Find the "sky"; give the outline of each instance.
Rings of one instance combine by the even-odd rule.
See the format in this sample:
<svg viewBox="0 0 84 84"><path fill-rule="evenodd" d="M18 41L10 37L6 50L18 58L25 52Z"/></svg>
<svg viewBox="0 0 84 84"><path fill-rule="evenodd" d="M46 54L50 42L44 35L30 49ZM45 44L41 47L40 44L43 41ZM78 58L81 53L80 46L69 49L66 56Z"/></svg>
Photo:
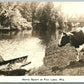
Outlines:
<svg viewBox="0 0 84 84"><path fill-rule="evenodd" d="M62 13L63 11L66 15L67 13L69 17L73 16L74 18L76 15L79 16L84 14L84 2L54 2L54 6L56 7L57 5L61 5L62 9Z"/></svg>

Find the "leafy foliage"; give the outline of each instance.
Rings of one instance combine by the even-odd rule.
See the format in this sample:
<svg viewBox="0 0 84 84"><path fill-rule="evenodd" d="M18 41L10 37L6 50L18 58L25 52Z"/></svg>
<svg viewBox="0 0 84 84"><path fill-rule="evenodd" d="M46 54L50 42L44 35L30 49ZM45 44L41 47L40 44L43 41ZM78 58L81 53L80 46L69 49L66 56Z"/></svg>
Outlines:
<svg viewBox="0 0 84 84"><path fill-rule="evenodd" d="M54 7L53 2L0 2L0 24L4 27L10 27L12 29L17 29L21 30L24 29L28 29L29 27L33 25L34 30L39 31L39 33L48 34L50 34L50 36L53 34L55 34L55 32L58 27L56 24L57 21L60 29L61 28L63 27L63 19L59 13L59 11L62 11L58 8L60 8L59 6L56 10ZM32 25L30 24L29 26L28 22L32 22ZM37 26L38 25L40 26Z"/></svg>

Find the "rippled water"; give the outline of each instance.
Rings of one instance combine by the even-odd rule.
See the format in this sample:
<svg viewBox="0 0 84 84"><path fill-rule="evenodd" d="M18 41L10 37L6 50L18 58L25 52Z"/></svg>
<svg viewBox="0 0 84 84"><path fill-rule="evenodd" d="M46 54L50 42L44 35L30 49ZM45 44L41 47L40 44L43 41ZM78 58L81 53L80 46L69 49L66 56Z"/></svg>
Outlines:
<svg viewBox="0 0 84 84"><path fill-rule="evenodd" d="M32 36L32 30L26 31L28 30L23 30L25 31L18 31L4 32L0 32L0 57L1 55L3 59L6 60L14 59L15 58L24 56L28 55L28 57L27 61L28 61L30 62L31 60L31 64L26 66L27 67L23 67L24 69L37 68L43 64L43 59L45 55L45 45L44 47L41 43L41 40L39 38Z"/></svg>

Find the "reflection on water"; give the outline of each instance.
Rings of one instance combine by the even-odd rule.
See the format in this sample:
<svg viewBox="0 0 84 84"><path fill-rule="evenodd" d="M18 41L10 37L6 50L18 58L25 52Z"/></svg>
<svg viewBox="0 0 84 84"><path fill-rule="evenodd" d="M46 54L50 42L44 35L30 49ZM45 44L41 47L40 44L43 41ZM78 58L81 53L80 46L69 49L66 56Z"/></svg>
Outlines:
<svg viewBox="0 0 84 84"><path fill-rule="evenodd" d="M1 32L0 30L0 56L2 56L4 60L15 59L13 58L21 57L27 55L28 55L28 59L26 60L31 61L31 64L25 67L22 68L26 69L35 68L41 66L43 63L43 59L45 55L45 46L41 45L41 40L39 38L32 36L32 30L27 31L29 30L26 30L22 31L10 31L12 32L7 31L3 31Z"/></svg>
<svg viewBox="0 0 84 84"><path fill-rule="evenodd" d="M32 30L27 31L29 30L19 31L11 31L5 30L1 30L0 33L0 40L4 39L8 39L21 38L27 38L31 36L32 34Z"/></svg>

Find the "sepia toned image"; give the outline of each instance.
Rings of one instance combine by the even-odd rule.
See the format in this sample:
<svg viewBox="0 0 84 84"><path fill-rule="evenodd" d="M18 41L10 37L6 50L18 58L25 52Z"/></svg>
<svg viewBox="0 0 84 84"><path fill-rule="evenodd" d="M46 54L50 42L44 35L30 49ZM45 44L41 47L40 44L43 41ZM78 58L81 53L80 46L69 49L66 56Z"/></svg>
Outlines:
<svg viewBox="0 0 84 84"><path fill-rule="evenodd" d="M16 2L11 2L3 1L5 2L0 2L0 76L79 76L84 75L84 9L84 2L47 2L49 1L43 2L39 1L39 2L34 1L32 2L28 1L20 2L22 1Z"/></svg>

